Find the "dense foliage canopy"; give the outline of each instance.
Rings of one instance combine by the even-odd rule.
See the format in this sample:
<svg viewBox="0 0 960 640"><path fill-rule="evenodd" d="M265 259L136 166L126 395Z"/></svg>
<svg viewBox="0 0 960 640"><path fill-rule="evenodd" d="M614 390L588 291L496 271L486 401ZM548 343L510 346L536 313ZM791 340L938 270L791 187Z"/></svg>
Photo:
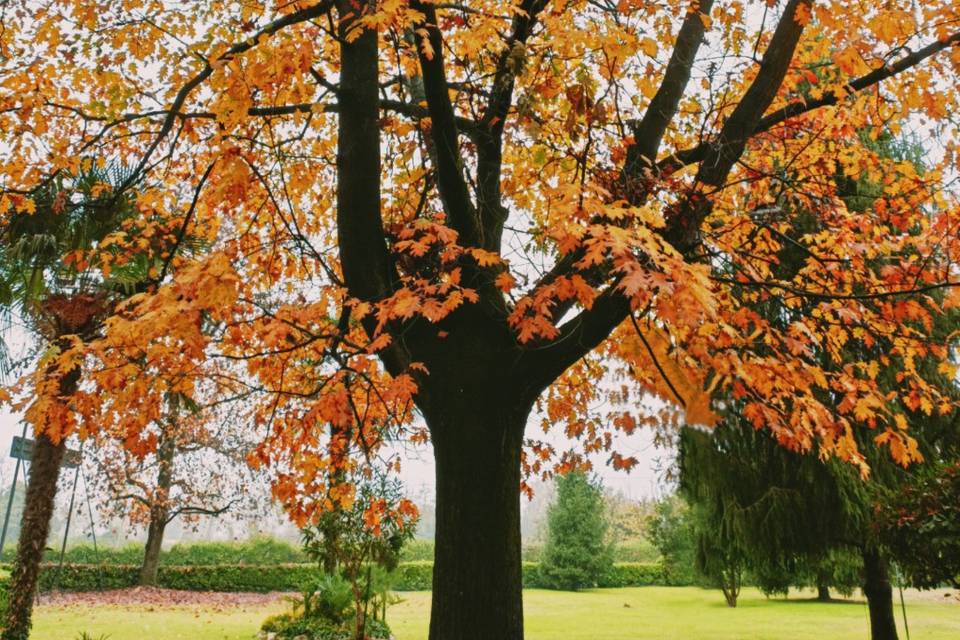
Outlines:
<svg viewBox="0 0 960 640"><path fill-rule="evenodd" d="M587 454L601 453L617 469L637 463L613 437L645 425L714 424L712 397L735 397L751 426L769 430L782 446L838 457L870 473L858 441L873 439L903 465L921 459L909 418L954 412L957 404L936 382L954 373L949 338L932 334L932 318L960 303L956 259L960 210L951 182L956 172L960 7L954 0L865 4L858 0L663 0L470 0L455 4L421 0L215 0L187 3L158 0L6 0L0 8L0 229L36 214L45 188L95 167L123 167L127 177L101 195L134 199L137 215L123 227L63 259L96 281L139 259L147 271L135 296L111 309L101 332L65 343L10 395L52 442L114 425L134 454L145 455L157 445L148 434L168 394L244 401L246 423L261 437L250 462L272 471L275 496L300 525L353 500L352 471L384 452L384 441L431 441L438 460L437 561L432 637L467 633L508 638L522 636L517 489L523 475L571 469ZM934 150L926 172L863 145L861 139L911 130ZM876 204L869 213L854 212L839 191L837 175L877 184ZM547 429L561 430L574 441L569 452L523 433L535 404ZM782 326L753 307L773 297L802 312ZM784 243L801 247L803 262L786 278L774 268ZM63 403L55 380L82 366L83 382ZM817 218L810 232L790 214L800 209ZM894 366L894 384L879 383L878 372ZM862 348L867 358L850 363L848 352ZM182 251L189 237L202 251ZM468 599L471 583L485 596Z"/></svg>

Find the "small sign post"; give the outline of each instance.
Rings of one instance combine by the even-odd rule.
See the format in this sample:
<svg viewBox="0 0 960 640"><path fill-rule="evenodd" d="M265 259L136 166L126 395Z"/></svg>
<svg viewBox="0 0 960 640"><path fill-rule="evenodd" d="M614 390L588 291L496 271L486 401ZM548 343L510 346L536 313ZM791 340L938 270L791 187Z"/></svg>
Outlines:
<svg viewBox="0 0 960 640"><path fill-rule="evenodd" d="M34 440L27 438L18 436L14 436L11 446L11 457L19 460L23 460L27 462L31 461L35 444ZM62 468L75 468L79 466L81 458L80 450L68 449L65 454L62 464Z"/></svg>
<svg viewBox="0 0 960 640"><path fill-rule="evenodd" d="M25 422L21 436L14 436L11 444L10 457L16 459L15 471L11 486L2 529L0 536L0 560L2 560L5 542L16 489L16 484L20 469L21 463L29 463L32 459L35 441L26 437L27 426ZM79 468L81 460L81 454L79 450L68 449L65 454L62 466L66 468ZM25 469L24 474L26 480L27 474ZM75 477L73 485L77 483Z"/></svg>

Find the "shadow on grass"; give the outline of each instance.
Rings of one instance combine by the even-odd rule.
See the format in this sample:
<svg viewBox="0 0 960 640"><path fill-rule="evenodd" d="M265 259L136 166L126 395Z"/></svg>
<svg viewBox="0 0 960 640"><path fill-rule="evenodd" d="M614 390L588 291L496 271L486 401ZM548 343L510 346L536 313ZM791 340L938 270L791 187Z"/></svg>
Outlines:
<svg viewBox="0 0 960 640"><path fill-rule="evenodd" d="M768 600L784 603L811 604L836 605L857 605L862 606L866 604L866 600L859 599L832 598L828 600L822 600L815 597L809 598L771 598Z"/></svg>

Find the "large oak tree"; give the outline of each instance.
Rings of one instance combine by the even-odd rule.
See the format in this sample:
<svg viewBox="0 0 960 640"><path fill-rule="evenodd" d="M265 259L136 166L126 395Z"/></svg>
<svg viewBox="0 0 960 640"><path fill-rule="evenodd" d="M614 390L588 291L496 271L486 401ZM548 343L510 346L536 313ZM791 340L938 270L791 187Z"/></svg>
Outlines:
<svg viewBox="0 0 960 640"><path fill-rule="evenodd" d="M519 493L524 474L571 467L582 453L605 451L614 467L628 468L636 461L616 451L611 433L665 420L712 423L711 393L734 394L752 425L771 430L783 446L840 456L868 472L853 430L865 423L904 465L919 453L874 377L889 357L842 367L846 343L888 337L901 370L895 391L906 412L951 412L955 405L912 364L918 356L949 362L949 346L921 329L942 306L927 292L951 286L943 305L956 305L957 204L948 184L957 134L946 115L955 108L960 12L952 0L870 7L853 0L730 1L545 0L437 2L347 0L174 3L161 0L32 2L4 1L0 34L0 215L30 208L30 191L94 153L134 168L142 214L181 221L168 238L204 237L205 258L172 257L153 273L153 285L107 320L105 338L81 347L96 393L78 388L73 406L89 429L109 418L135 433L159 413L166 392L191 395L201 377L250 404L250 424L264 435L252 463L274 469L275 495L301 524L353 496L344 471L374 458L390 438L430 439L437 463L437 520L431 638L522 638ZM942 161L922 176L864 149L859 132L916 126L936 135ZM851 213L835 190L837 173L881 184L881 205L868 215ZM751 300L774 296L811 311L782 329L750 310ZM560 453L524 431L537 405L547 426L565 429L578 450ZM770 268L785 241L802 245L805 265L787 282ZM791 234L790 210L815 211L823 233ZM669 402L658 416L643 400L652 392Z"/></svg>

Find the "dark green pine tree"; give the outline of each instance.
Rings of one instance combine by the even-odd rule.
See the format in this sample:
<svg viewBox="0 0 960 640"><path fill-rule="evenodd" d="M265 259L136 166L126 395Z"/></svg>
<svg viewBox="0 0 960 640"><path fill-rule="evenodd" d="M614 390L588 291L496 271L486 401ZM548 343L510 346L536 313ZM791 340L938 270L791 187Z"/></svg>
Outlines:
<svg viewBox="0 0 960 640"><path fill-rule="evenodd" d="M607 539L608 524L606 519L602 488L598 483L591 480L586 473L578 471L559 476L556 483L557 496L548 513L548 536L539 570L545 586L556 589L575 590L596 586L612 567L612 549Z"/></svg>
<svg viewBox="0 0 960 640"><path fill-rule="evenodd" d="M682 493L697 515L700 570L717 575L739 557L766 591L782 591L791 585L816 585L824 597L829 586L849 591L852 565L860 564L860 584L868 600L872 640L896 640L897 634L893 612L888 553L875 536L876 503L885 494L893 493L923 466L904 470L893 463L887 450L876 445L868 429L857 430L859 450L866 456L872 470L869 482L864 482L850 465L835 460L821 461L816 450L801 455L781 448L771 433L756 430L741 414L742 403L731 397L724 399L724 421L711 433L686 428L681 436L679 461ZM938 461L954 457L956 438L950 417L926 416L909 411L894 393L886 411L905 415L926 461ZM803 234L822 230L822 224L814 216L778 203L790 218L791 228L785 232L775 275L779 281L790 282L809 258L802 247ZM867 215L881 189L867 181L837 177L850 209ZM751 308L782 329L799 315L810 312L806 307L787 306L780 295L771 295ZM871 345L851 339L843 349L848 362L875 360L893 348L887 339ZM913 147L882 136L879 141L864 141L882 155L919 164ZM948 343L957 323L955 311L936 318L936 338ZM898 391L896 373L905 363L892 359L891 365L879 374L879 381L892 392ZM955 382L941 375L941 388L957 390ZM915 365L922 368L936 365L921 359ZM839 400L824 396L826 402Z"/></svg>

